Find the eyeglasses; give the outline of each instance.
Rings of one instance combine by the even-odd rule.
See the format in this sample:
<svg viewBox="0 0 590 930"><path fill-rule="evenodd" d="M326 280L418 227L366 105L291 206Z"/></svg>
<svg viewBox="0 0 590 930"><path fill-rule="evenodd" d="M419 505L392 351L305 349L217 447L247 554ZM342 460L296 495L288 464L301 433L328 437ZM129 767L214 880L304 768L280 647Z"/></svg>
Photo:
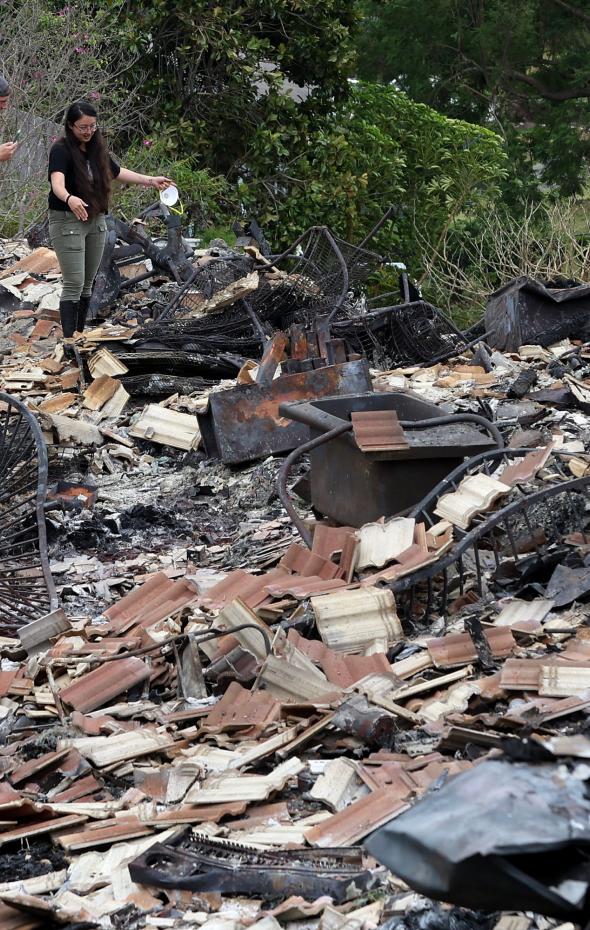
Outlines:
<svg viewBox="0 0 590 930"><path fill-rule="evenodd" d="M96 123L92 125L80 127L73 123L73 127L82 133L94 133L98 128L98 124Z"/></svg>

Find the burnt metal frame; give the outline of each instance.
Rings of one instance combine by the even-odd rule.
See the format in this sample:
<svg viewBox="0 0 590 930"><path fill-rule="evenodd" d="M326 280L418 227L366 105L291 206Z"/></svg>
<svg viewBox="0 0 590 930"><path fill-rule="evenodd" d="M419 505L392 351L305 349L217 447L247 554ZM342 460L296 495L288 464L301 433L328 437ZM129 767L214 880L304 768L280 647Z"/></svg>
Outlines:
<svg viewBox="0 0 590 930"><path fill-rule="evenodd" d="M423 312L431 315L434 319L430 324L432 339L438 339L437 351L430 351L428 344L421 345L413 341L405 318L399 324L407 341L411 341L414 348L412 365L428 366L445 361L484 341L489 334L485 333L472 337L469 331L463 332L440 310L422 299L418 299L388 306L373 308L363 315L334 321L333 326L334 336L346 339L351 346L355 347L355 343L362 343L365 333L375 344L379 343L379 330L389 328L405 315ZM445 329L445 333L437 334L434 320ZM406 364L410 359L399 357L395 363ZM445 338L450 341L454 340L453 344L445 346Z"/></svg>
<svg viewBox="0 0 590 930"><path fill-rule="evenodd" d="M8 509L3 512L3 521L11 514L11 522L3 523L0 529L0 627L13 630L56 608L58 600L49 565L44 507L47 493L48 467L47 447L37 420L22 402L8 394L0 393L0 404L6 408L0 411L0 500L8 503ZM34 526L20 525L27 516L34 516Z"/></svg>
<svg viewBox="0 0 590 930"><path fill-rule="evenodd" d="M286 852L270 849L257 849L242 844L198 834L191 836L188 828L165 844L157 844L130 863L129 868L134 881L167 889L197 891L220 890L230 893L255 894L274 899L278 895L302 893L310 900L329 892L336 902L346 901L351 885L366 891L378 881L375 871L364 867L360 847L345 847L314 849L297 849Z"/></svg>
<svg viewBox="0 0 590 930"><path fill-rule="evenodd" d="M533 547L538 557L542 558L542 551L534 535L534 530L527 512L532 505L566 493L590 491L590 477L568 479L559 458L551 463L556 466L564 480L556 484L527 494L517 482L511 489L520 496L492 514L482 516L470 531L454 527L455 546L437 561L386 584L397 597L404 595L403 607L406 619L411 620L418 593L418 586L426 583L427 589L424 619L428 619L434 602L434 582L441 576L442 584L440 613L445 614L449 598L449 568L456 567L458 574L460 596L465 592L465 572L463 557L471 548L476 575L476 590L480 597L483 593L483 575L480 557L480 545L484 540L489 543L497 570L501 564L498 542L492 531L499 527L505 531L514 563L526 556L518 552L511 521L516 517L522 517L530 534ZM410 516L431 526L437 521L431 514L441 494L456 491L461 480L468 475L482 473L489 475L501 464L506 464L513 458L523 458L533 450L524 448L496 450L479 454L457 468L444 479L410 512ZM549 519L556 537L560 535L551 509L549 509Z"/></svg>
<svg viewBox="0 0 590 930"><path fill-rule="evenodd" d="M309 240L314 234L319 237L323 236L333 252L342 275L342 284L339 294L334 298L328 319L329 322L343 303L349 290L349 270L341 250L329 228L325 226L318 225L311 227L301 234L284 252L277 256L273 256L269 261L264 263L265 267L271 267L280 269L281 263L290 258L298 258L305 262L306 255L297 256L297 249L305 240ZM257 302L251 298L249 302L251 306Z"/></svg>
<svg viewBox="0 0 590 930"><path fill-rule="evenodd" d="M100 265L93 288L88 313L89 322L96 319L99 309L119 296L121 292L127 290L135 284L152 277L162 270L170 273L178 284L182 284L193 272L193 268L184 253L180 217L171 213L165 205L158 201L142 212L141 219L160 213L166 226L167 245L163 247L156 246L140 226L123 221L109 214L106 219L107 225L107 240ZM116 260L116 251L118 238L129 244L139 246L144 257L150 258L154 267L151 271L141 273L129 279L122 279Z"/></svg>

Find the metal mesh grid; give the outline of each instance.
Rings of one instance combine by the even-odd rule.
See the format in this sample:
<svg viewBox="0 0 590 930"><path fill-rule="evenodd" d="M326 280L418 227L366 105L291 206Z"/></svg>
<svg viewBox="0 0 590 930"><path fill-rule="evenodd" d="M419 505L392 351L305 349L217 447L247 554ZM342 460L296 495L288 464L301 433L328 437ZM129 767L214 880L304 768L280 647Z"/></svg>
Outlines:
<svg viewBox="0 0 590 930"><path fill-rule="evenodd" d="M282 329L294 322L312 323L316 315L336 314L345 301L349 288L357 286L378 267L381 260L377 254L338 239L325 227L312 227L268 266L256 266L260 276L259 288L248 296L248 303L260 320ZM247 256L232 256L222 255L197 268L160 314L159 321L182 317L198 311L206 300L254 269L254 260Z"/></svg>
<svg viewBox="0 0 590 930"><path fill-rule="evenodd" d="M590 487L590 477L573 479L567 468L567 458L554 453L546 464L553 476L553 483L548 485L541 481L514 486L502 507L489 514L478 514L467 531L454 526L454 543L450 551L434 563L389 584L407 620L427 620L433 611L445 615L449 604L451 587L459 596L472 586L480 597L484 593L486 582L482 563L484 552L490 556L494 568L492 575L499 574L502 566L511 562L515 569L531 556L520 551L519 540L523 532L530 538L533 557L541 563L548 547L561 541L567 533L586 530L590 519L587 504ZM481 454L472 458L453 471L412 510L410 515L430 528L439 518L433 513L438 500L443 494L455 491L465 476L480 474L493 475L501 465L511 464L530 453L532 449L505 449ZM542 547L537 541L538 530L543 531L544 541ZM559 518L561 512L568 514L565 521Z"/></svg>
<svg viewBox="0 0 590 930"><path fill-rule="evenodd" d="M335 322L333 329L336 337L345 338L352 349L367 356L375 366L390 367L428 363L440 360L462 351L468 344L468 339L438 309L424 301L415 301L404 305L382 308L351 320Z"/></svg>
<svg viewBox="0 0 590 930"><path fill-rule="evenodd" d="M138 329L136 337L139 344L145 345L145 341L179 352L213 355L217 353L230 351L236 355L247 356L258 353L260 349L260 337L255 333L251 319L241 301L239 304L225 309L222 314L183 320L172 319L168 320L159 319Z"/></svg>
<svg viewBox="0 0 590 930"><path fill-rule="evenodd" d="M44 513L44 505L47 486L47 456L46 447L37 421L23 405L9 395L0 393L0 631L12 632L54 608L57 602L48 562Z"/></svg>

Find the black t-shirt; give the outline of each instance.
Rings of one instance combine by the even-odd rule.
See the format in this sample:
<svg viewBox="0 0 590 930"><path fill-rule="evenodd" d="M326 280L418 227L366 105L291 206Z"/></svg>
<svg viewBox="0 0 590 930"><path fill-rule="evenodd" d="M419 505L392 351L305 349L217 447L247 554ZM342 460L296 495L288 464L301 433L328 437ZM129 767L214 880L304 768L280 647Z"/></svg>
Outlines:
<svg viewBox="0 0 590 930"><path fill-rule="evenodd" d="M51 172L62 172L65 177L65 185L67 192L73 196L81 196L77 190L72 156L64 142L58 141L51 148L49 158L48 179L51 184ZM48 200L49 209L69 212L70 208L54 194L51 188ZM109 156L110 165L113 178L117 177L121 170L119 165ZM88 159L87 152L81 150L83 155Z"/></svg>

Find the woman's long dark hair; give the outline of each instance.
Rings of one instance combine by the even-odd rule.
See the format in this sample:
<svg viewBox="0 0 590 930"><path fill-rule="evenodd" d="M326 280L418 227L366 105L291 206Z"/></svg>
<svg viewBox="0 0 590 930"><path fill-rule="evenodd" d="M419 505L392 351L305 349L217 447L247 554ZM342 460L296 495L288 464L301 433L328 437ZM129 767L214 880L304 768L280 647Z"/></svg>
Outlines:
<svg viewBox="0 0 590 930"><path fill-rule="evenodd" d="M105 141L98 127L86 144L87 160L81 150L79 142L70 127L83 116L98 117L96 108L85 101L78 101L71 105L65 115L65 134L62 140L72 156L76 186L82 199L87 203L89 216L94 217L101 213L107 212L112 178L109 156ZM89 165L92 175L88 170Z"/></svg>

